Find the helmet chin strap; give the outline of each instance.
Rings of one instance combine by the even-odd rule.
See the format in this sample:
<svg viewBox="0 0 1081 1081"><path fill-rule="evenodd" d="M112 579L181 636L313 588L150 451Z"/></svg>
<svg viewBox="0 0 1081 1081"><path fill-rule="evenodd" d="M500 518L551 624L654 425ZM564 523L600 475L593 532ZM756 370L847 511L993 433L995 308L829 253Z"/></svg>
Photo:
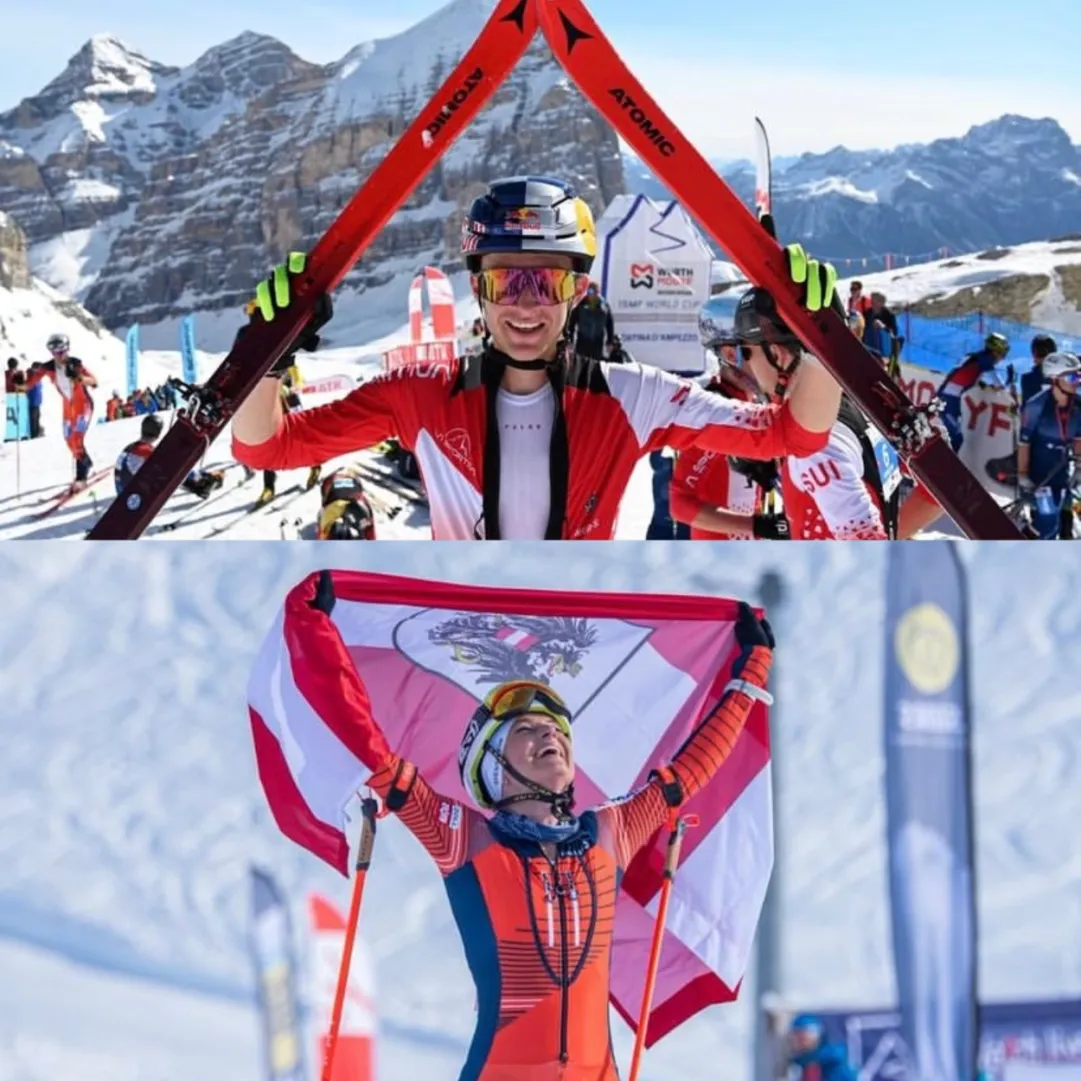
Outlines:
<svg viewBox="0 0 1081 1081"><path fill-rule="evenodd" d="M767 361L777 374L777 379L770 399L774 401L783 401L789 384L800 364L801 355L798 351L788 367L783 367L778 360L771 343L763 342L761 347Z"/></svg>
<svg viewBox="0 0 1081 1081"><path fill-rule="evenodd" d="M574 789L573 782L561 792L557 793L540 785L526 777L510 764L502 753L488 747L485 752L492 755L509 775L525 787L528 791L504 798L493 803L494 809L501 810L518 803L533 801L549 804L555 817L561 822L573 822Z"/></svg>

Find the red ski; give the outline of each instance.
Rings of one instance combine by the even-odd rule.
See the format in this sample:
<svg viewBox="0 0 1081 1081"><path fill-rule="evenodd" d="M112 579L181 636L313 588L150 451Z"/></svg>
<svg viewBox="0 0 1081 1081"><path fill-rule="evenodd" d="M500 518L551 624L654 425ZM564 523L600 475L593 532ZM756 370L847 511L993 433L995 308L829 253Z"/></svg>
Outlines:
<svg viewBox="0 0 1081 1081"><path fill-rule="evenodd" d="M800 288L790 281L783 250L632 75L581 0L546 0L538 6L540 26L559 62L591 102L753 282L771 291L785 320L907 460L913 472L969 537L985 539L1020 539L1019 531L922 413L858 341L835 311L810 314L800 303Z"/></svg>
<svg viewBox="0 0 1081 1081"><path fill-rule="evenodd" d="M472 46L430 102L421 111L311 252L304 277L297 282L297 301L270 323L256 321L195 395L126 488L88 534L88 539L137 539L267 371L286 352L308 324L319 296L334 290L390 218L499 87L524 52L538 28L534 0L501 0Z"/></svg>
<svg viewBox="0 0 1081 1081"><path fill-rule="evenodd" d="M38 521L54 513L78 496L89 490L92 485L108 477L113 471L113 467L109 466L92 474L88 477L84 487L76 488L70 486L58 495L53 497L43 509L31 515L31 520Z"/></svg>

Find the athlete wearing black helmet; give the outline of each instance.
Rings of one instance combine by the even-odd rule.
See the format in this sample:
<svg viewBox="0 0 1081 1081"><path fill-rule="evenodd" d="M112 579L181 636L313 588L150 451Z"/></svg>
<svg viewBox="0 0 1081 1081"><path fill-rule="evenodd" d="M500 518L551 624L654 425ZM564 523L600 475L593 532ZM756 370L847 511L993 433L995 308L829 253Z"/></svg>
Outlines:
<svg viewBox="0 0 1081 1081"><path fill-rule="evenodd" d="M124 447L114 465L114 480L118 496L126 488L135 474L150 456L164 429L162 419L157 414L149 414L143 417L140 426L140 438ZM208 498L212 491L223 486L224 473L219 471L195 470L189 473L182 483L182 487L203 499Z"/></svg>
<svg viewBox="0 0 1081 1081"><path fill-rule="evenodd" d="M1022 409L1028 401L1044 390L1046 381L1043 369L1043 361L1049 356L1057 352L1057 344L1054 338L1045 333L1040 333L1034 336L1030 344L1030 349L1033 367L1022 374L1020 380L1021 402Z"/></svg>
<svg viewBox="0 0 1081 1081"><path fill-rule="evenodd" d="M794 539L886 539L899 536L901 466L896 452L846 397L824 448L807 455L784 455L781 473L785 509ZM733 316L733 335L740 345L740 367L752 374L764 393L773 400L784 400L797 373L808 357L800 341L781 316L769 291L754 286L741 296Z"/></svg>
<svg viewBox="0 0 1081 1081"><path fill-rule="evenodd" d="M238 459L255 468L292 468L350 453L394 436L416 455L429 498L433 536L444 539L606 539L612 536L622 497L637 461L654 449L698 445L747 458L768 459L787 453L811 453L825 443L841 393L824 369L809 363L783 404L759 405L727 400L660 370L574 356L565 335L570 308L586 289L597 245L592 212L571 184L557 178L529 176L498 180L472 202L463 222L461 251L490 338L481 353L439 368L417 363L376 377L337 402L284 418L270 379L250 396L234 417L234 451ZM290 303L290 278L304 272L305 256L295 254L258 288L251 318L270 320ZM825 271L794 247L794 280L807 282L806 303L815 310L832 299L818 286ZM308 327L315 334L329 315L328 302Z"/></svg>

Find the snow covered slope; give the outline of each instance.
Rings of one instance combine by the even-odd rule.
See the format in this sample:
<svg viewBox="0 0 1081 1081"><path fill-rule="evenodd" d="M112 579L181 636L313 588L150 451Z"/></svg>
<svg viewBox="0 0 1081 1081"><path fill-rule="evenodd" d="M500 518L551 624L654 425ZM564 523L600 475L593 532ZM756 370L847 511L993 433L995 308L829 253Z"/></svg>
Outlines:
<svg viewBox="0 0 1081 1081"><path fill-rule="evenodd" d="M271 867L299 907L305 889L318 887L344 903L346 883L276 833L255 777L243 693L252 657L288 586L329 558L337 565L496 585L752 594L761 571L779 566L792 600L780 618L776 736L785 989L797 1003L880 1004L892 1000L883 836L880 664L884 547L857 543L811 546L705 545L503 546L453 545L320 547L291 545L85 546L45 560L38 545L0 545L0 687L0 973L0 1079L6 1080L257 1081L245 935L248 863ZM982 995L996 999L1081 994L1081 887L1081 856L1074 839L1081 814L1081 728L1071 674L1081 646L1081 566L1069 549L1002 544L962 547L972 574ZM437 875L415 842L390 819L381 826L361 921L376 962L381 1078L454 1077L473 1023L473 997ZM643 1081L749 1080L749 1014L745 1000L706 1012L647 1053ZM628 1062L629 1033L615 1020L617 1056Z"/></svg>
<svg viewBox="0 0 1081 1081"><path fill-rule="evenodd" d="M881 290L894 310L909 306L921 314L946 318L978 310L1011 320L1081 337L1081 234L1072 238L1038 242L997 249L877 273L852 275L864 282L864 291Z"/></svg>

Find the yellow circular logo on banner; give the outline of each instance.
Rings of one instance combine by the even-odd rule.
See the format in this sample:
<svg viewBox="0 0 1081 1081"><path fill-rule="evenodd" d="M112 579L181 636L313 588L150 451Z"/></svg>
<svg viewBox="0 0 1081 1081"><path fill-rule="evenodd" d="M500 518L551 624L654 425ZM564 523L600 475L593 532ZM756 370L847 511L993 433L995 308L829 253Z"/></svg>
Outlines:
<svg viewBox="0 0 1081 1081"><path fill-rule="evenodd" d="M895 634L895 650L900 667L912 685L923 694L938 694L945 690L953 680L958 668L960 652L959 638L953 622L941 608L932 603L922 603L907 610L898 623Z"/></svg>

